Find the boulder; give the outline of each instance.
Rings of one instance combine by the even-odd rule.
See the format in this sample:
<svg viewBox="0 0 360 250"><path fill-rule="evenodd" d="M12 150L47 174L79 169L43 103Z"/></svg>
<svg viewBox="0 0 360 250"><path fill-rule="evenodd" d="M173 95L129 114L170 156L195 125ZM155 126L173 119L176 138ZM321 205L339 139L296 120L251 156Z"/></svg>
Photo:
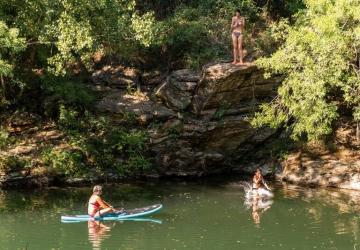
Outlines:
<svg viewBox="0 0 360 250"><path fill-rule="evenodd" d="M160 72L155 70L156 71L150 71L144 72L141 76L141 80L142 84L146 85L155 86L161 84L165 79L167 77Z"/></svg>
<svg viewBox="0 0 360 250"><path fill-rule="evenodd" d="M141 122L146 123L155 118L160 120L164 120L169 119L176 116L176 115L173 111L158 103L153 102L146 94L135 94L133 95L129 94L125 91L115 90L110 93L104 96L101 101L97 105L97 109L101 112L106 112L116 114L123 114L121 115L133 114L138 117Z"/></svg>
<svg viewBox="0 0 360 250"><path fill-rule="evenodd" d="M155 90L155 95L160 99L170 108L176 110L184 110L188 108L190 104L192 99L193 93L197 85L197 83L200 77L198 73L187 69L182 70L178 70L171 73L169 77Z"/></svg>
<svg viewBox="0 0 360 250"><path fill-rule="evenodd" d="M105 66L101 69L94 72L91 77L92 82L96 85L104 85L114 87L112 88L124 89L135 86L138 80L139 74L139 73L136 69L132 68L126 68L122 66L113 67L113 66L108 65L106 66Z"/></svg>

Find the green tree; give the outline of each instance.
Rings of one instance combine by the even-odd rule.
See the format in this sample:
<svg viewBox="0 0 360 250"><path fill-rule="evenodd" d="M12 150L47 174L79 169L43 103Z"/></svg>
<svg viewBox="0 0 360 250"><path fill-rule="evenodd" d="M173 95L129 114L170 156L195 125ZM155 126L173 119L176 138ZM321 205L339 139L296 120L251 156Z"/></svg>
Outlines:
<svg viewBox="0 0 360 250"><path fill-rule="evenodd" d="M0 21L0 76L1 86L0 91L2 95L2 101L7 100L7 95L8 85L12 83L18 83L17 79L13 77L15 76L13 71L15 66L14 64L16 55L25 48L25 42L24 38L19 37L19 30L14 28L9 28L4 22Z"/></svg>
<svg viewBox="0 0 360 250"><path fill-rule="evenodd" d="M278 90L278 95L272 102L261 106L261 112L257 113L252 122L254 126L261 126L267 124L275 128L285 124L291 128L293 138L299 138L305 135L310 139L315 139L332 132L332 124L339 116L339 106L345 103L352 110L355 120L360 121L360 74L359 69L360 33L360 1L356 0L305 0L307 9L297 16L297 20L294 26L288 26L284 35L285 41L281 47L269 58L263 58L257 61L258 65L270 73L283 74L285 78Z"/></svg>
<svg viewBox="0 0 360 250"><path fill-rule="evenodd" d="M1 1L0 6L0 18L4 20L10 25L18 28L21 32L22 36L26 37L28 49L36 55L39 49L46 49L46 63L48 63L50 72L57 75L63 75L67 73L70 66L79 63L85 68L91 68L92 64L92 57L95 52L102 51L107 54L116 53L128 55L135 51L136 46L149 46L153 39L152 26L154 20L152 12L147 12L141 15L136 12L134 0L34 0L30 1L15 0ZM34 57L34 60L39 59Z"/></svg>

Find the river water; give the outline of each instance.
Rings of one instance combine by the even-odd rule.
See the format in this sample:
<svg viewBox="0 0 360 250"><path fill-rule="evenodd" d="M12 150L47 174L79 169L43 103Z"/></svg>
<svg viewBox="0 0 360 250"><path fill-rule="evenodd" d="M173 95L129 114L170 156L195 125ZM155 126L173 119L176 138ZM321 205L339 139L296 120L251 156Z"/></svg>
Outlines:
<svg viewBox="0 0 360 250"><path fill-rule="evenodd" d="M140 183L128 185L105 186L104 198L115 205L132 208L144 206L155 203L161 203L165 206L161 211L148 217L143 221L117 221L97 223L61 223L60 215L82 214L86 213L86 203L92 188L78 188L25 191L0 191L0 249L26 249L31 250L54 249L78 250L95 249L120 249L124 250L137 249L224 249L228 250L235 249L360 249L360 219L358 215L360 210L360 193L353 191L343 191L328 189L310 189L281 184L273 184L275 195L272 201L260 201L246 202L243 191L233 182L223 182L193 183L170 182L151 184Z"/></svg>

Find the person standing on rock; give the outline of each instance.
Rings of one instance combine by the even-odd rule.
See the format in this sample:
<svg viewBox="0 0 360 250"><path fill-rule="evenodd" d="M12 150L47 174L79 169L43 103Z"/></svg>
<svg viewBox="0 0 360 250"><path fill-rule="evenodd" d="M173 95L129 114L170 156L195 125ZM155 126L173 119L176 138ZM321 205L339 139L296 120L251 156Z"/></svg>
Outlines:
<svg viewBox="0 0 360 250"><path fill-rule="evenodd" d="M233 48L233 56L234 60L233 60L232 64L242 65L243 63L243 34L245 23L245 18L241 16L240 10L238 8L235 13L235 16L232 17L231 28L231 33Z"/></svg>

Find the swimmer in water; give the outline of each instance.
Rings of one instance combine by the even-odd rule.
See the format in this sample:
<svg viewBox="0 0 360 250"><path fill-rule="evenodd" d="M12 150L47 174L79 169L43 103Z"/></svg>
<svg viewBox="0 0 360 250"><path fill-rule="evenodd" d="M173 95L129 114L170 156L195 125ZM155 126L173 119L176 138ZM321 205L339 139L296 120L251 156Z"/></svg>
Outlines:
<svg viewBox="0 0 360 250"><path fill-rule="evenodd" d="M258 168L256 171L254 176L253 177L253 181L252 188L253 190L257 190L263 186L267 189L270 190L272 189L268 186L263 177L260 169Z"/></svg>

